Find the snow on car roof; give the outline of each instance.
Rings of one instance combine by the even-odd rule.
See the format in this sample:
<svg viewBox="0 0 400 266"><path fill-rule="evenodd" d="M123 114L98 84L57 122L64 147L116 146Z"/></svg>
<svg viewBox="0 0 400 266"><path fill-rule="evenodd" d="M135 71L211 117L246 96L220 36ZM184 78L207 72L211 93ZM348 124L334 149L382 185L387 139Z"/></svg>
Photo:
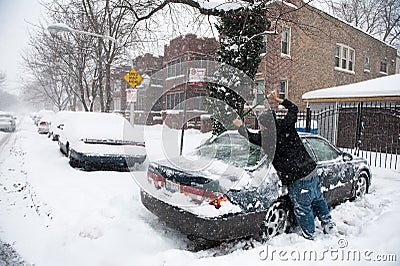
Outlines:
<svg viewBox="0 0 400 266"><path fill-rule="evenodd" d="M110 113L81 112L80 112L78 112L73 116L72 116L65 121L64 131L70 139L80 140L81 139L93 139L104 140L108 139L119 140L126 140L143 141L142 133L136 128L134 129L125 118L119 115Z"/></svg>

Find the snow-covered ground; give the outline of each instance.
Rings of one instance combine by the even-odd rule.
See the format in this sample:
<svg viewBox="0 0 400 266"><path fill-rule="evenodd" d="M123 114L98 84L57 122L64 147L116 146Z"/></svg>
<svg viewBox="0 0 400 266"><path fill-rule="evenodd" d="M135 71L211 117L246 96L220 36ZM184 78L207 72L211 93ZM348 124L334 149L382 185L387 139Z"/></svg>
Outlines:
<svg viewBox="0 0 400 266"><path fill-rule="evenodd" d="M400 172L373 167L373 178L370 193L360 200L339 205L331 211L340 233L336 235L324 235L319 228L316 241L305 240L296 233L281 235L264 244L254 241L239 241L208 250L193 252L186 248L187 243L184 236L167 228L153 215L144 208L140 201L139 188L131 173L109 172L86 172L74 169L69 166L67 158L63 157L58 149L57 143L50 141L46 136L38 134L31 120L27 117L22 117L16 133L0 133L0 237L1 241L12 245L26 263L40 266L47 265L200 265L276 265L283 263L305 265L318 263L331 264L342 264L353 263L364 265L387 263L391 265L398 265L400 260L400 226ZM164 149L161 142L164 137L161 126L146 127L145 138L150 160L162 158ZM190 129L185 135L185 151L189 150L210 136ZM133 175L145 175L145 166L141 171L136 171Z"/></svg>

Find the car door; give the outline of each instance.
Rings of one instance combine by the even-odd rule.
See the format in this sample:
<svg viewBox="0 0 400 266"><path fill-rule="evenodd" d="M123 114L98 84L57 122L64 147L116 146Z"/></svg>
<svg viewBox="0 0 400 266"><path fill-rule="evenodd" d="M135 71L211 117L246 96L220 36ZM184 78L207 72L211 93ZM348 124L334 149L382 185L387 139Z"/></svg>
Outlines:
<svg viewBox="0 0 400 266"><path fill-rule="evenodd" d="M332 145L326 139L310 136L306 138L307 145L314 155L317 161L318 174L321 181L321 188L327 201L331 205L339 202L348 197L349 191L351 191L351 180L354 174L354 170L351 163L344 160L341 152Z"/></svg>

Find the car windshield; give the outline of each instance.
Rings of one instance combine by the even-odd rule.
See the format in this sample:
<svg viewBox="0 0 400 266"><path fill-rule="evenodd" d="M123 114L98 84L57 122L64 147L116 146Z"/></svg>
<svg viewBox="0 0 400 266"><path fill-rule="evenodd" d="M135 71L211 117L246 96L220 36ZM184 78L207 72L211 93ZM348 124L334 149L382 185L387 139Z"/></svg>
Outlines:
<svg viewBox="0 0 400 266"><path fill-rule="evenodd" d="M238 134L224 134L216 139L201 146L197 148L197 153L205 157L210 158L214 158L239 167L250 167L254 166L259 162L263 155L262 150L260 146L252 144L245 138Z"/></svg>

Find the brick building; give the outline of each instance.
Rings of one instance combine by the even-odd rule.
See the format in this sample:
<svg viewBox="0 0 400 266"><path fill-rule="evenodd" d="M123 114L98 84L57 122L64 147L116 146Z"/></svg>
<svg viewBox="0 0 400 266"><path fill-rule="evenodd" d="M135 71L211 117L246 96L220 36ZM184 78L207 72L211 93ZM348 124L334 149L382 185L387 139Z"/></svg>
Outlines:
<svg viewBox="0 0 400 266"><path fill-rule="evenodd" d="M311 6L306 4L300 0L291 0L292 3L275 1L271 6L269 14L271 22L276 15L280 13L280 20L276 23L272 23L270 31L276 28L277 34L266 36L266 50L255 80L268 91L277 88L281 96L293 100L301 109L305 109L305 104L301 99L302 95L309 91L353 83L384 76L396 74L396 49L380 41L358 29ZM295 12L290 12L303 5Z"/></svg>
<svg viewBox="0 0 400 266"><path fill-rule="evenodd" d="M150 54L146 54L138 57L133 60L133 67L144 79L138 87L137 101L134 105L134 122L141 124L154 124L164 121L170 126L176 128L180 128L183 117L183 105L185 89L188 68L207 68L207 60L213 60L219 43L214 38L198 38L194 33L172 39L169 44L164 46L164 56L155 56ZM208 94L204 83L192 83L188 85L187 98L192 100L187 100L187 118L193 118L189 125L199 127L200 119L200 115L206 113L205 107L201 99L195 97L204 96ZM114 88L114 108L115 112L123 113L129 119L130 104L126 104L126 90L130 86L123 80L123 76L129 71L128 67L121 70L116 71Z"/></svg>
<svg viewBox="0 0 400 266"><path fill-rule="evenodd" d="M207 60L213 60L219 43L213 38L198 38L192 33L187 35L178 37L172 40L169 45L165 45L164 50L164 65L165 73L163 104L163 118L168 125L175 128L180 127L183 120L183 104L179 104L185 100L185 92L186 80L189 68L207 68ZM203 102L199 97L209 95L205 87L205 83L188 84L187 99L193 99L187 101L186 105L187 111L187 120L191 120L188 126L199 127L200 121L200 115L207 113L206 109Z"/></svg>
<svg viewBox="0 0 400 266"><path fill-rule="evenodd" d="M349 84L394 74L399 68L396 48L386 44L358 29L307 4L300 0L288 0L292 3L276 1L272 3L268 13L272 22L270 31L276 29L277 34L265 36L266 47L255 79L258 85L258 89L254 91L256 100L272 89L278 89L281 97L286 97L294 101L304 112L306 103L302 101L302 95L307 92L315 90ZM150 117L151 121L146 121L138 113L152 110L153 116L159 116L171 126L178 127L182 121L182 106L178 105L183 101L185 88L187 67L204 67L201 62L205 59L212 60L219 45L215 39L209 38L199 38L195 35L189 34L172 39L169 44L164 46L164 57L158 57L148 54L135 59L134 68L138 70L140 74L157 79L149 82L151 89L139 91L138 102L135 106L135 119L148 123L154 123L154 118ZM189 117L196 117L195 122L199 121L199 115L206 112L201 101L188 101L187 109ZM193 84L189 86L187 98L208 95L203 84ZM198 66L187 66L187 62L199 60ZM280 20L276 23L273 19L278 13Z"/></svg>

